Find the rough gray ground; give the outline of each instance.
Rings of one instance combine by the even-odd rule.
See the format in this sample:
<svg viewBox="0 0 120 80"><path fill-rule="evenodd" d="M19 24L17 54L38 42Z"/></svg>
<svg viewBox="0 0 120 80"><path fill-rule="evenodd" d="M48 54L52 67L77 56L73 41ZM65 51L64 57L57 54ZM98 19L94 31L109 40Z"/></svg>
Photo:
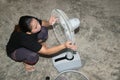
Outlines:
<svg viewBox="0 0 120 80"><path fill-rule="evenodd" d="M25 71L22 63L18 63L13 61L9 58L6 55L5 47L6 43L8 40L13 29L15 24L17 24L20 16L25 15L30 15L35 16L42 19L49 19L51 11L56 8L62 9L71 18L76 17L80 19L81 23L79 32L76 35L76 41L78 46L78 50L80 53L81 57L85 62L85 66L80 69L79 70L88 76L90 80L120 80L120 0L0 0L0 35L1 39L0 44L0 64L1 62L0 69L0 80L45 80L45 76L50 76L52 80L58 75L57 71L54 67L52 63L51 59L43 58L41 56L39 61L36 65L36 69L37 71L30 73L26 73ZM50 36L47 42L48 44L52 46L52 45L56 44L54 40L55 40L52 30L49 31L49 36Z"/></svg>

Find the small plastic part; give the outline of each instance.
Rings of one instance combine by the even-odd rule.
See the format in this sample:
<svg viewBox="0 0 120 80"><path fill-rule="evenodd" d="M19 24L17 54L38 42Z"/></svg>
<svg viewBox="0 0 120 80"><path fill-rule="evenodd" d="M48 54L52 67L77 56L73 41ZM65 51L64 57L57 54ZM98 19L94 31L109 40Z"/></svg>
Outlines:
<svg viewBox="0 0 120 80"><path fill-rule="evenodd" d="M50 77L48 76L47 75L45 80L50 80Z"/></svg>

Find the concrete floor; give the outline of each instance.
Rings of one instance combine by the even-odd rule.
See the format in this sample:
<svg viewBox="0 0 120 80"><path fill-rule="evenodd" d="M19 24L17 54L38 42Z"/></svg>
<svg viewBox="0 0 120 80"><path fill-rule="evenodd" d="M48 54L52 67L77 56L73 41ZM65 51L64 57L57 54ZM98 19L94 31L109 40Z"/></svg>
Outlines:
<svg viewBox="0 0 120 80"><path fill-rule="evenodd" d="M79 53L80 51L81 59L85 61L85 65L80 69L79 70L88 76L90 80L120 80L120 0L0 0L0 39L1 37L0 46L0 64L1 62L0 69L0 80L45 80L45 76L50 76L52 80L59 74L52 64L52 60L47 58L40 57L39 61L36 65L36 69L37 71L30 73L26 73L25 71L22 63L18 63L13 61L9 58L6 55L5 46L15 25L17 24L20 16L25 15L30 15L43 19L49 19L51 12L53 9L58 8L62 10L71 18L76 17L80 19L81 23L80 28L78 33L76 33L76 41L78 48ZM54 36L52 30L49 31L49 36L50 36L47 42L49 46L52 46L56 44Z"/></svg>

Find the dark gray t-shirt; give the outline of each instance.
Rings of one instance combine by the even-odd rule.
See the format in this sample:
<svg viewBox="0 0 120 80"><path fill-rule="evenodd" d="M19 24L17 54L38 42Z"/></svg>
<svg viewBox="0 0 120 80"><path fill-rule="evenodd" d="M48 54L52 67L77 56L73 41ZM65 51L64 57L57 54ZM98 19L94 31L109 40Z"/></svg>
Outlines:
<svg viewBox="0 0 120 80"><path fill-rule="evenodd" d="M15 50L19 48L22 48L23 47L32 51L37 52L41 49L42 46L39 42L38 44L37 34L33 34L32 36L32 34L30 35L23 32L13 32L11 35L11 36L8 43L6 47L7 51L8 56L9 55Z"/></svg>
<svg viewBox="0 0 120 80"><path fill-rule="evenodd" d="M16 49L23 48L23 47L30 50L34 52L38 52L41 48L42 46L38 41L38 36L37 38L38 33L29 35L30 34L27 34L23 32L17 32L13 31L8 42L6 46L7 55L10 56L12 52L14 52ZM42 21L40 19L39 21L40 25L42 25Z"/></svg>

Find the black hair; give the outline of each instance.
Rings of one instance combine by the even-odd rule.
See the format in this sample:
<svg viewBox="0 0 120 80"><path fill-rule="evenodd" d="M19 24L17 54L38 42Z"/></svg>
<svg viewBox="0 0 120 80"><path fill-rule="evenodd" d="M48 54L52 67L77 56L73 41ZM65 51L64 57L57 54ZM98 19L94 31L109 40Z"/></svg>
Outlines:
<svg viewBox="0 0 120 80"><path fill-rule="evenodd" d="M30 33L31 29L30 26L30 22L31 22L33 18L37 20L39 20L35 17L26 15L27 16L21 16L19 20L19 24L18 22L19 27L22 32L28 32L29 31Z"/></svg>

